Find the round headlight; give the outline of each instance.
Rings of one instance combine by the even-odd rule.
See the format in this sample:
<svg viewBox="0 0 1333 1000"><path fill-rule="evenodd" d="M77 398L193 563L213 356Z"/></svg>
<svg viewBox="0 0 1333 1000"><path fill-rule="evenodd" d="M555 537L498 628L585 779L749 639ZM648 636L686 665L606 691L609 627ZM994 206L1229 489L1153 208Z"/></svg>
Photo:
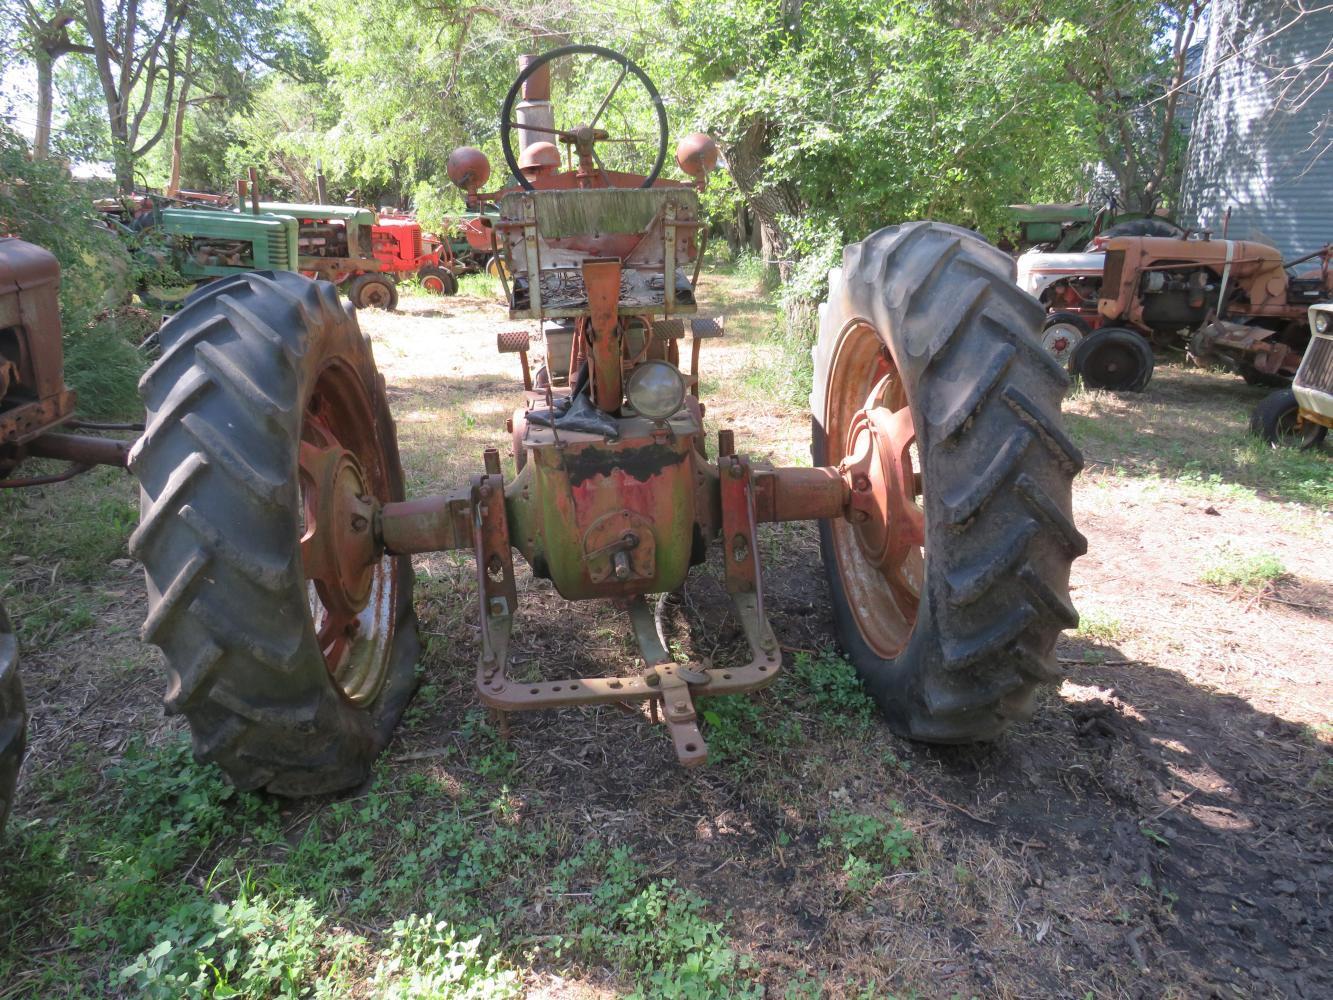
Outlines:
<svg viewBox="0 0 1333 1000"><path fill-rule="evenodd" d="M1315 312L1314 323L1314 329L1316 333L1323 334L1329 329L1330 322L1329 317L1329 313L1324 311Z"/></svg>
<svg viewBox="0 0 1333 1000"><path fill-rule="evenodd" d="M626 387L626 396L630 405L641 415L655 421L667 420L679 410L684 401L686 386L684 377L675 366L665 361L653 360L642 363L635 368L629 377Z"/></svg>

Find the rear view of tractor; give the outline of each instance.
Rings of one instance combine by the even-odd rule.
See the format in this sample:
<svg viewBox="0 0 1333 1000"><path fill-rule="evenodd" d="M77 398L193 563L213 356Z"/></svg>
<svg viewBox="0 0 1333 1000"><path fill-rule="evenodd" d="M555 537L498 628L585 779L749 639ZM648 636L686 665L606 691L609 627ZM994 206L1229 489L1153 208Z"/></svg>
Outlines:
<svg viewBox="0 0 1333 1000"><path fill-rule="evenodd" d="M73 424L76 398L63 382L63 355L58 293L61 272L54 256L41 248L14 238L0 238L0 490L45 485L64 481L99 464L124 467L129 446L126 442L65 432L65 426ZM0 605L0 828L8 814L24 749L26 716L19 676L17 637L11 621ZM60 471L25 478L18 475L21 465L31 457L64 461Z"/></svg>
<svg viewBox="0 0 1333 1000"><path fill-rule="evenodd" d="M477 695L507 730L512 712L607 703L645 703L666 725L679 761L691 767L707 760L699 700L767 687L784 669L766 598L761 524L818 519L839 641L897 732L942 744L992 738L1031 711L1036 685L1059 678L1055 636L1078 621L1067 592L1070 562L1087 547L1071 516L1071 484L1082 458L1059 425L1066 375L1034 338L1042 310L1013 284L1012 260L968 231L926 222L888 228L847 248L821 312L812 401L814 466L776 467L745 455L728 429L707 440L698 392L702 348L725 324L700 315L697 296L705 233L698 192L718 154L708 137L688 136L676 149L687 182L662 177L668 142L665 108L647 75L623 55L595 46L569 46L526 61L500 112L501 142L513 182L488 197L500 208L493 227L510 317L528 327L496 331L498 349L521 357L541 348L548 374L517 388L511 430L517 475L505 478L498 450L487 449L476 475L445 494L406 499L387 393L366 340L330 285L283 273L236 276L207 287L162 329L162 356L142 382L148 425L130 460L142 486L141 521L130 546L147 570L149 607L143 637L161 647L168 666L167 709L188 717L199 757L218 763L238 786L296 795L346 788L364 780L412 692L417 647L411 554L455 550L472 553L476 571ZM569 601L606 600L626 613L639 649L635 661L606 675L520 679L510 670L514 620L520 611L514 552ZM648 597L676 590L715 551L743 651L719 661L672 656L657 629ZM466 188L477 195L487 172L474 149L450 158ZM565 149L564 162L523 167L520 154L537 141ZM588 83L568 96L563 124L550 97L550 80Z"/></svg>

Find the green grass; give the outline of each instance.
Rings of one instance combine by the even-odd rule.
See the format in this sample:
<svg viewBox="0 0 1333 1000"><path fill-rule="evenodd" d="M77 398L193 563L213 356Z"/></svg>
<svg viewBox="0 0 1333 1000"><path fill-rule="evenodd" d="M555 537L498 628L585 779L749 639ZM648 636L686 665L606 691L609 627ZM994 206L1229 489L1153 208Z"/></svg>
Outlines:
<svg viewBox="0 0 1333 1000"><path fill-rule="evenodd" d="M1280 559L1270 553L1244 553L1227 544L1217 549L1201 569L1199 575L1200 582L1213 586L1251 590L1262 589L1285 575L1287 571Z"/></svg>
<svg viewBox="0 0 1333 1000"><path fill-rule="evenodd" d="M902 808L897 802L890 800L891 815L888 819L842 810L831 813L826 824L827 833L820 839L819 846L841 859L841 869L849 896L862 896L868 893L890 872L904 867L913 857L916 847L916 835L903 825L898 815Z"/></svg>
<svg viewBox="0 0 1333 1000"><path fill-rule="evenodd" d="M1080 622L1074 633L1075 637L1098 642L1111 643L1121 641L1126 634L1123 624L1118 618L1105 612L1094 610L1080 612Z"/></svg>
<svg viewBox="0 0 1333 1000"><path fill-rule="evenodd" d="M77 413L86 418L125 421L141 421L143 413L136 386L148 363L146 355L138 350L137 345L151 331L153 323L136 313L112 314L81 334L65 337L64 372L66 384L77 393Z"/></svg>
<svg viewBox="0 0 1333 1000"><path fill-rule="evenodd" d="M1070 435L1087 457L1110 468L1114 474L1210 500L1226 500L1295 502L1321 510L1333 506L1333 458L1325 452L1270 448L1248 431L1249 412L1261 396L1231 376L1167 364L1142 395L1102 393L1075 388L1066 399L1065 420Z"/></svg>
<svg viewBox="0 0 1333 1000"><path fill-rule="evenodd" d="M796 653L789 670L775 683L771 696L758 699L748 695L731 695L700 699L700 711L711 764L725 767L735 776L752 773L763 759L800 747L810 739L866 737L877 712L850 662L830 651L814 656L807 653ZM808 733L800 719L813 719L814 728Z"/></svg>
<svg viewBox="0 0 1333 1000"><path fill-rule="evenodd" d="M628 848L525 818L503 781L514 762L484 725L472 719L461 735L462 765L474 776L463 792L420 771L394 775L383 767L369 793L321 807L294 826L293 810L265 797L236 792L213 768L195 763L185 741L175 736L153 747L136 737L120 761L106 768L100 750L79 746L67 755L64 770L41 770L28 790L26 814L14 817L0 862L0 982L26 984L10 996L45 997L71 990L81 976L83 996L120 990L149 998L343 996L359 991L378 997L508 997L521 995L522 972L531 962L610 969L633 996L693 998L759 996L748 980L753 965L736 949L706 900L671 880L653 877ZM98 954L99 962L78 969L62 959L32 964L32 948L64 941L58 955Z"/></svg>
<svg viewBox="0 0 1333 1000"><path fill-rule="evenodd" d="M503 294L501 282L496 278L483 273L472 273L459 276L459 295L494 300L498 300Z"/></svg>

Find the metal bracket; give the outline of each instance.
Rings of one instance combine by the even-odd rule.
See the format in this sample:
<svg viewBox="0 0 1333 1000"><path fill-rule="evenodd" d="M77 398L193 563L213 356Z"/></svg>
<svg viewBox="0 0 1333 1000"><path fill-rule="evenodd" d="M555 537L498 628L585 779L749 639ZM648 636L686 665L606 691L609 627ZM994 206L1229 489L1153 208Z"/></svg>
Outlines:
<svg viewBox="0 0 1333 1000"><path fill-rule="evenodd" d="M630 599L628 608L645 666L643 673L606 677L584 677L562 680L518 682L508 677L507 668L516 592L498 453L487 450L487 474L474 479L470 495L477 566L482 650L476 673L476 685L483 704L496 711L503 732L508 712L645 700L660 709L682 766L693 767L706 763L707 751L694 701L701 696L746 693L771 684L782 672L778 643L763 612L762 586L755 542L755 509L749 462L733 454L723 459L722 494L727 586L752 655L750 662L738 667L719 668L707 663L675 663L657 636L653 614L642 596Z"/></svg>

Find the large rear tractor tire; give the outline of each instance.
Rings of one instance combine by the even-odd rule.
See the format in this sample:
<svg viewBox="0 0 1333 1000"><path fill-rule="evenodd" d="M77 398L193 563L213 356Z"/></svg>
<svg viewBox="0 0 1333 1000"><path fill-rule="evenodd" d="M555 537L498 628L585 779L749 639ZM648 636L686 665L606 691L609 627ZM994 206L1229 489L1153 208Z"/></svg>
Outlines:
<svg viewBox="0 0 1333 1000"><path fill-rule="evenodd" d="M412 602L411 559L374 552L371 500L401 501L403 490L394 426L369 343L331 285L286 272L256 272L217 281L161 329L162 356L139 384L147 411L146 431L131 453L131 466L141 483L141 520L129 543L146 568L149 610L142 638L162 648L167 666L166 710L188 717L198 758L217 763L238 787L294 796L338 791L364 782L413 692L419 645Z"/></svg>
<svg viewBox="0 0 1333 1000"><path fill-rule="evenodd" d="M1053 649L1058 632L1079 622L1068 593L1070 564L1087 547L1071 516L1071 485L1083 459L1061 428L1060 405L1069 379L1037 339L1043 313L1037 302L1014 285L1012 258L965 230L933 222L886 228L845 249L842 267L833 271L814 352L813 455L816 465L844 466L853 481L852 516L820 522L821 543L839 642L897 734L929 742L956 743L996 738L1010 721L1030 716L1036 685L1062 676Z"/></svg>
<svg viewBox="0 0 1333 1000"><path fill-rule="evenodd" d="M25 749L27 715L19 674L19 662L17 637L3 608L0 604L0 833L2 833L14 800L17 781Z"/></svg>

